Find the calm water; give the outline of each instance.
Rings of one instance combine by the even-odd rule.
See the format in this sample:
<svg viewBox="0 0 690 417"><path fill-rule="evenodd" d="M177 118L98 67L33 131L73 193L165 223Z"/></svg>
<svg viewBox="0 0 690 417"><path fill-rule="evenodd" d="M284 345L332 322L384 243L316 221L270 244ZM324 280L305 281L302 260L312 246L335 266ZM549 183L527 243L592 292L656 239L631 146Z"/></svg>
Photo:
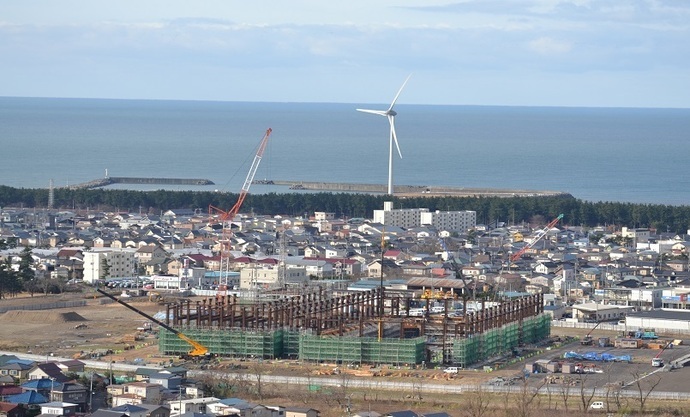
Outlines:
<svg viewBox="0 0 690 417"><path fill-rule="evenodd" d="M183 188L239 192L257 147L267 127L274 129L256 179L292 180L386 184L387 180L388 126L385 118L354 111L357 107L385 109L386 105L291 103L255 103L25 98L0 98L0 184L17 187L46 188L52 178L57 187L104 177L106 168L110 176L180 177L207 178L217 183L213 186ZM690 109L623 109L400 105L396 125L403 158L394 160L394 183L409 185L441 185L564 191L588 201L618 201L669 204L690 204L690 177L685 171L690 150ZM253 185L251 192L288 192L287 188ZM156 185L140 189L160 189Z"/></svg>

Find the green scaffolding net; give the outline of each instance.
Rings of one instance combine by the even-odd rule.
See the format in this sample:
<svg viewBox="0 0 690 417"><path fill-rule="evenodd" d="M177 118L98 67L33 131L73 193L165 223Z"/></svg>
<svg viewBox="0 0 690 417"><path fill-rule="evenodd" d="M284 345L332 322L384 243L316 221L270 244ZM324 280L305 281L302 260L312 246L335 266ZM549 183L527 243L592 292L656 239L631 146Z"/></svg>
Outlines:
<svg viewBox="0 0 690 417"><path fill-rule="evenodd" d="M492 329L481 334L476 334L466 338L458 338L453 341L452 355L452 362L464 367L487 360L493 357L511 352L512 349L522 344L532 344L548 338L550 334L550 317L547 313L534 317L523 319L521 323L517 322L508 324L496 329Z"/></svg>
<svg viewBox="0 0 690 417"><path fill-rule="evenodd" d="M367 363L382 364L419 364L424 360L425 344L424 338L406 339L384 339L380 341L376 338L342 337L326 337L306 335L302 335L300 339L300 346L299 357L303 360L315 361Z"/></svg>

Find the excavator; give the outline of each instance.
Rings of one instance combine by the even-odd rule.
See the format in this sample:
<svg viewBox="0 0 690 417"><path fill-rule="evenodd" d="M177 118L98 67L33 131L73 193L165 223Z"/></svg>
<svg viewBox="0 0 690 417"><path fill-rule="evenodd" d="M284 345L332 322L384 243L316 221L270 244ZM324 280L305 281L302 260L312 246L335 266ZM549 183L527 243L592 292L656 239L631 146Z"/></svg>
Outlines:
<svg viewBox="0 0 690 417"><path fill-rule="evenodd" d="M597 322L595 326L587 333L581 341L581 345L592 345L593 343L593 339L591 336L592 332L598 327L601 322Z"/></svg>
<svg viewBox="0 0 690 417"><path fill-rule="evenodd" d="M148 314L132 306L107 292L98 288L96 291L133 311L174 334L180 339L188 343L193 348L188 352L188 356L192 358L200 358L209 355L209 349L205 346L187 336L178 330L172 327Z"/></svg>

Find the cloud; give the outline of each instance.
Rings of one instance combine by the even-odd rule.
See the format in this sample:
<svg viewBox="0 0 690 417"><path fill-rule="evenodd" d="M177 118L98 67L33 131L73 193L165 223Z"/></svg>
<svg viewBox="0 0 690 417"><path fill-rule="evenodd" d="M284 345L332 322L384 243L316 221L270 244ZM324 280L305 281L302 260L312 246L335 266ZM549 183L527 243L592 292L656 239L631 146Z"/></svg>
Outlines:
<svg viewBox="0 0 690 417"><path fill-rule="evenodd" d="M557 40L549 37L540 37L542 38L535 39L529 42L528 47L533 51L539 54L546 55L563 54L571 51L572 47L571 43Z"/></svg>

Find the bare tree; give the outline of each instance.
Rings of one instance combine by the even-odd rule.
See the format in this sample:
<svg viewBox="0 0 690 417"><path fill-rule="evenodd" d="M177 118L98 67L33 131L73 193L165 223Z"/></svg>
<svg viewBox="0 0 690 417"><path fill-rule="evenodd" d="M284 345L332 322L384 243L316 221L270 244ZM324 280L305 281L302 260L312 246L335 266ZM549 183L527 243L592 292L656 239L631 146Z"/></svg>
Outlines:
<svg viewBox="0 0 690 417"><path fill-rule="evenodd" d="M613 362L610 362L607 367L606 372L607 378L607 382L605 386L605 390L606 408L607 413L612 413L611 406L611 400L615 403L616 407L616 411L621 409L621 401L622 381L612 381L611 377L614 373L612 372L612 368Z"/></svg>
<svg viewBox="0 0 690 417"><path fill-rule="evenodd" d="M646 402L649 396L652 392L659 384L661 381L661 377L658 375L642 375L637 371L632 373L633 378L633 383L637 391L638 395L637 399L639 404L639 409L640 413L643 413Z"/></svg>
<svg viewBox="0 0 690 417"><path fill-rule="evenodd" d="M419 400L420 402L423 398L422 392L423 390L423 386L422 381L423 380L419 379L417 380L413 380L412 385L413 383L413 397Z"/></svg>
<svg viewBox="0 0 690 417"><path fill-rule="evenodd" d="M561 397L564 407L564 409L567 413L569 410L569 400L571 392L570 391L570 380L565 380L567 379L563 378L559 381L561 381L559 393Z"/></svg>
<svg viewBox="0 0 690 417"><path fill-rule="evenodd" d="M479 385L478 389L474 392L468 394L464 403L463 410L463 416L468 417L483 417L488 415L490 402L487 394Z"/></svg>
<svg viewBox="0 0 690 417"><path fill-rule="evenodd" d="M538 387L532 388L529 386L527 377L522 377L519 398L517 397L515 414L519 417L529 417L535 409L539 407L539 390L545 385L543 380ZM508 414L512 417L514 417L513 413ZM507 408L506 411L508 413Z"/></svg>
<svg viewBox="0 0 690 417"><path fill-rule="evenodd" d="M263 386L263 382L262 378L264 370L260 363L258 361L253 363L251 367L253 378L254 378L256 395L262 401L264 397Z"/></svg>
<svg viewBox="0 0 690 417"><path fill-rule="evenodd" d="M590 390L586 389L586 383L588 379L586 374L579 374L579 393L581 405L581 411L587 412L592 399L594 397L596 386L595 386Z"/></svg>

